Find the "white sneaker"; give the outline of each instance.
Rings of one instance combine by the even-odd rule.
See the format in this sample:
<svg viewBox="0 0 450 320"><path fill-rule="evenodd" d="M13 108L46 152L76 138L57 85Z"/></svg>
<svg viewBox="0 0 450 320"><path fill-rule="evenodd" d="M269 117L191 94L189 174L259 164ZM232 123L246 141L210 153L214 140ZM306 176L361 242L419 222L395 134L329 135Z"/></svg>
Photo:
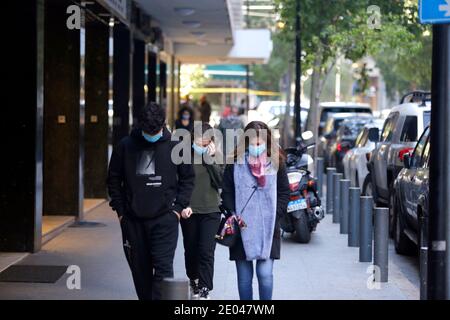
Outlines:
<svg viewBox="0 0 450 320"><path fill-rule="evenodd" d="M199 300L210 300L210 298L209 293L210 293L209 289L206 288L202 288L200 291L199 296Z"/></svg>
<svg viewBox="0 0 450 320"><path fill-rule="evenodd" d="M199 291L200 291L198 287L198 280L190 280L190 286L191 300L195 300L199 298Z"/></svg>

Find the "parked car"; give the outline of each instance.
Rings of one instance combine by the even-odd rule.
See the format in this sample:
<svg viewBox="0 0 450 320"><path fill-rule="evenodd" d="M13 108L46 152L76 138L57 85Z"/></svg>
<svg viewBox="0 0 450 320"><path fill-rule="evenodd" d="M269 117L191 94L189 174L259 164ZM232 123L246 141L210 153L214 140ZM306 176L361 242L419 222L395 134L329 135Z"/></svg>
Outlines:
<svg viewBox="0 0 450 320"><path fill-rule="evenodd" d="M338 136L338 131L344 121L351 119L365 118L370 119L371 115L370 114L356 113L337 113L331 115L328 119L326 124L324 128L324 132L323 136L319 139L319 150L318 155L324 158L325 168L329 166L335 166L335 163L333 161L332 149Z"/></svg>
<svg viewBox="0 0 450 320"><path fill-rule="evenodd" d="M361 187L368 173L367 165L368 159L368 154L374 149L379 138L380 133L384 123L384 120L380 119L375 119L368 123L361 129L355 142L355 147L345 154L343 161L345 179L350 179L352 187Z"/></svg>
<svg viewBox="0 0 450 320"><path fill-rule="evenodd" d="M394 183L393 189L394 199L394 242L397 253L409 255L418 252L418 247L427 242L428 233L427 231L428 225L429 209L428 205L429 197L429 169L430 147L430 130L428 126L423 133L416 146L411 156L408 152L404 156L404 167L400 172Z"/></svg>
<svg viewBox="0 0 450 320"><path fill-rule="evenodd" d="M372 109L371 111L370 105L361 103L347 102L324 102L319 105L320 118L319 127L319 136L325 133L325 127L328 119L334 114L338 113L342 114L345 113L349 114L353 114L357 113L358 114L362 113L367 114L372 114Z"/></svg>
<svg viewBox="0 0 450 320"><path fill-rule="evenodd" d="M349 117L354 117L359 114L353 113L334 113L328 117L327 121L323 129L323 134L319 138L319 142L317 147L318 149L317 153L319 157L323 157L325 160L325 167L329 166L329 160L327 152L328 152L329 146L336 137L337 132L342 121L343 121Z"/></svg>
<svg viewBox="0 0 450 320"><path fill-rule="evenodd" d="M348 152L355 146L355 142L358 135L361 129L369 122L373 120L373 118L368 116L364 117L359 116L357 117L352 117L342 121L336 135L336 139L334 141L330 146L328 151L329 153L330 165L336 168L338 173L344 173L344 169L342 161L347 152Z"/></svg>
<svg viewBox="0 0 450 320"><path fill-rule="evenodd" d="M413 92L406 95L402 98L401 104L393 108L390 113L384 124L380 139L376 147L371 153L368 165L369 173L366 178L363 185L363 193L367 195L372 195L377 206L386 206L390 208L390 234L393 234L394 219L393 195L392 191L394 181L400 171L403 167L403 156L413 150L418 140L419 134L430 124L431 108L430 102L432 94L424 92Z"/></svg>
<svg viewBox="0 0 450 320"><path fill-rule="evenodd" d="M256 112L252 113L252 118L249 117L249 121L260 120L268 124L269 128L279 128L282 124L285 113L286 107L286 101L262 101L255 110ZM309 110L309 105L302 103L301 106L301 113L300 115L302 127L306 126L305 125ZM294 115L294 104L292 101L290 104L290 116L293 117Z"/></svg>

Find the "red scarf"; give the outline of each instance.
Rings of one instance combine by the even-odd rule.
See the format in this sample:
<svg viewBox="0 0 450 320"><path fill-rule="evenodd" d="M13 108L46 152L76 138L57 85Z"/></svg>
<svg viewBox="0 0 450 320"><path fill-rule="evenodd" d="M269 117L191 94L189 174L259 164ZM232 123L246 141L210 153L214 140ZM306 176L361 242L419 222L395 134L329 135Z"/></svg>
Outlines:
<svg viewBox="0 0 450 320"><path fill-rule="evenodd" d="M265 173L266 168L267 164L267 156L266 152L265 152L258 157L256 157L248 156L248 161L250 169L252 174L257 180L258 186L263 187L264 187L266 182Z"/></svg>

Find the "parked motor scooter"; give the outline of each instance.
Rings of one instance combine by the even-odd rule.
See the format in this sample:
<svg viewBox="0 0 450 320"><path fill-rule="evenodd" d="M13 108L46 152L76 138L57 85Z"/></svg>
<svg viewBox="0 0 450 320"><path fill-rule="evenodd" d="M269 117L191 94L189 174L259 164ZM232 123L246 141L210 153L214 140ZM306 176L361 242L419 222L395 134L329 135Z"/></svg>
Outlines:
<svg viewBox="0 0 450 320"><path fill-rule="evenodd" d="M324 211L321 205L321 201L318 195L316 181L312 176L307 166L314 163L313 158L306 151L314 147L315 143L307 145L305 141L310 139L314 136L310 130L302 134L302 138L299 142L298 146L294 148L288 148L285 150L287 157L286 162L290 193L290 199L287 209L287 213L281 221L281 229L285 232L292 233L296 241L300 243L308 243L311 238L311 233L315 230L317 225L324 217Z"/></svg>

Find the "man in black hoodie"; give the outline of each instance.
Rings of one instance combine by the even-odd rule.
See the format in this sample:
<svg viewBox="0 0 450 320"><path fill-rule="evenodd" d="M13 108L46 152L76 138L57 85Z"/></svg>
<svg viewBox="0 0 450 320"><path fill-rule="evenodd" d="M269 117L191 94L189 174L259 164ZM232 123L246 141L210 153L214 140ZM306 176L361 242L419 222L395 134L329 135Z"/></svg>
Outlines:
<svg viewBox="0 0 450 320"><path fill-rule="evenodd" d="M108 183L109 194L111 199L110 206L117 212L122 230L123 242L126 257L131 270L138 298L142 300L161 300L160 284L163 278L173 277L173 262L178 236L178 225L181 212L189 205L191 195L194 185L194 172L191 164L174 164L171 158L172 149L177 142L171 141L171 134L165 127L165 110L157 104L152 102L144 107L139 117L137 127L132 131L131 135L122 139L114 149L109 166Z"/></svg>

